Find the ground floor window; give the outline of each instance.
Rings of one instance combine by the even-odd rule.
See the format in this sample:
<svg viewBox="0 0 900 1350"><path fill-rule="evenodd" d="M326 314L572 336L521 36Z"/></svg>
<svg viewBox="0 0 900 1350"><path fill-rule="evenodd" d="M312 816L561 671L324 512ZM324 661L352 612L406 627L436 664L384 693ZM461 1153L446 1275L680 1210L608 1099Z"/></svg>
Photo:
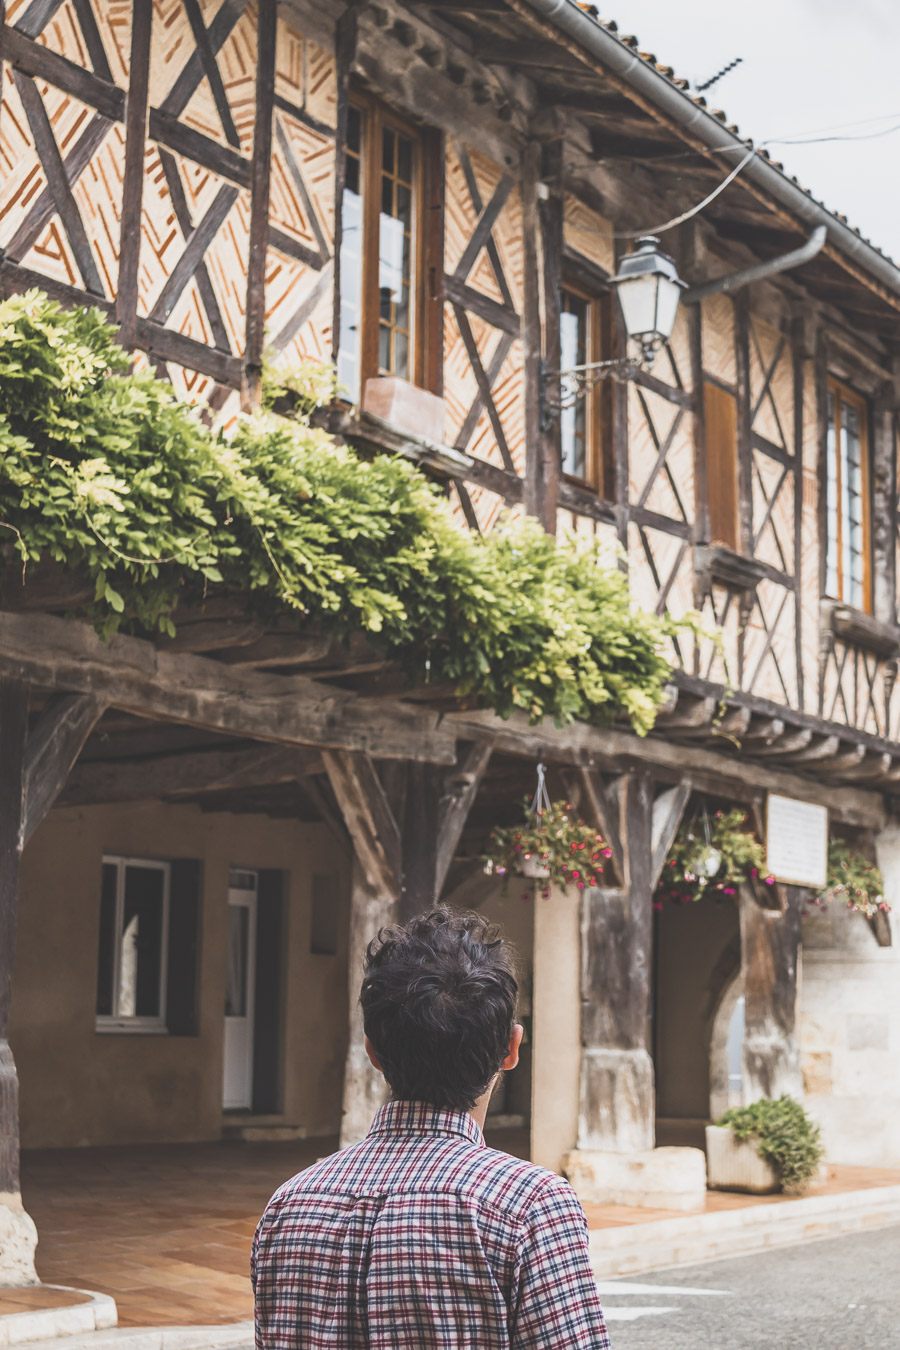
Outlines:
<svg viewBox="0 0 900 1350"><path fill-rule="evenodd" d="M151 860L109 856L103 859L96 1014L98 1030L161 1031L166 1029L166 977L170 888L170 863Z"/></svg>

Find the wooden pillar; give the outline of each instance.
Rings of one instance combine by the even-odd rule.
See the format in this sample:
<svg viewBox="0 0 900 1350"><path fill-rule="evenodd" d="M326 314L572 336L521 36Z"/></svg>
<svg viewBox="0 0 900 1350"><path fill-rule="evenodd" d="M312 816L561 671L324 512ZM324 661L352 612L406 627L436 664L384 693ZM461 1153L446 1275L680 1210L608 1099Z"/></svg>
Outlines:
<svg viewBox="0 0 900 1350"><path fill-rule="evenodd" d="M524 305L522 322L525 404L525 479L523 491L523 504L527 514L540 518L543 493L543 440L541 432L541 376L542 346L540 300L538 177L540 162L540 144L533 140L524 148L521 183L523 234Z"/></svg>
<svg viewBox="0 0 900 1350"><path fill-rule="evenodd" d="M543 146L541 160L543 195L539 202L539 214L543 267L544 367L549 370L559 370L561 366L560 324L563 250L564 244L565 144L563 139L554 139ZM555 418L548 429L540 428L542 489L538 506L539 519L547 533L556 534L558 492L561 473L561 436L559 419ZM558 394L558 386L551 384L550 388Z"/></svg>
<svg viewBox="0 0 900 1350"><path fill-rule="evenodd" d="M356 1142L366 1136L376 1111L388 1099L388 1089L382 1074L373 1067L366 1054L359 997L367 946L380 929L396 919L396 907L391 897L381 888L372 885L359 861L355 860L352 872L351 905L348 960L349 978L349 1037L345 1068L340 1143L341 1148Z"/></svg>
<svg viewBox="0 0 900 1350"><path fill-rule="evenodd" d="M759 902L770 899L748 884L739 888L739 905L742 969L745 1003L745 1027L743 1053L743 1098L747 1104L762 1098L776 1098L785 1093L801 1100L802 1087L796 1029L802 904L800 888L788 886L782 888L785 908L769 908Z"/></svg>
<svg viewBox="0 0 900 1350"><path fill-rule="evenodd" d="M28 688L17 682L0 679L0 1284L20 1285L38 1282L33 1263L37 1237L34 1225L22 1207L19 1177L19 1138L18 1081L14 1059L8 1043L12 979L15 955L18 912L19 868L23 834L24 756L28 714Z"/></svg>
<svg viewBox="0 0 900 1350"><path fill-rule="evenodd" d="M582 914L582 1062L578 1148L626 1152L653 1148L655 1107L653 1067L647 1044L652 946L652 900L651 867L653 800L649 775L637 771L623 775L616 787L618 822L608 821L609 832L618 827L623 887L584 891Z"/></svg>

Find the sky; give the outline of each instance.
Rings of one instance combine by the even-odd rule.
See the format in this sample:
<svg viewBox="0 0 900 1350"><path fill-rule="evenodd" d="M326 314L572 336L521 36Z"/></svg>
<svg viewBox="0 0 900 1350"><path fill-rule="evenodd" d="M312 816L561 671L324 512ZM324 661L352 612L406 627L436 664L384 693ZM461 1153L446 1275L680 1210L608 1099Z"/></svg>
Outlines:
<svg viewBox="0 0 900 1350"><path fill-rule="evenodd" d="M900 53L900 0L719 0L598 0L602 19L616 19L620 34L636 34L642 52L650 52L694 85L710 77L736 57L743 58L740 65L704 94L711 108L724 108L730 122L755 141L810 140L817 137L853 137L816 144L770 144L770 153L826 206L842 214L879 248L900 263L900 81L897 76Z"/></svg>

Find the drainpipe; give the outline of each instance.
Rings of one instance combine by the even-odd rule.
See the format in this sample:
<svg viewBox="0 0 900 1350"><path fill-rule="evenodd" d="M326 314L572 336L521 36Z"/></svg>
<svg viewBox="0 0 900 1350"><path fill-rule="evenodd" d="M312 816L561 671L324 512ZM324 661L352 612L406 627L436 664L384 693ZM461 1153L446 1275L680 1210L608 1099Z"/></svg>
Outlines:
<svg viewBox="0 0 900 1350"><path fill-rule="evenodd" d="M733 150L736 155L746 155L747 144L675 86L672 82L579 8L573 0L516 0L517 5L525 6L580 46L585 53L599 62L658 108L664 115L718 152ZM757 153L741 172L741 176L767 192L811 229L823 224L827 227L829 242L865 269L874 279L895 295L900 295L900 268L863 239L860 235L819 203L761 155ZM723 163L736 163L723 158Z"/></svg>
<svg viewBox="0 0 900 1350"><path fill-rule="evenodd" d="M767 261L689 288L681 295L682 303L694 304L711 295L732 293L752 282L765 279L802 265L820 253L826 241L828 228L820 224L813 232L805 244L798 248Z"/></svg>

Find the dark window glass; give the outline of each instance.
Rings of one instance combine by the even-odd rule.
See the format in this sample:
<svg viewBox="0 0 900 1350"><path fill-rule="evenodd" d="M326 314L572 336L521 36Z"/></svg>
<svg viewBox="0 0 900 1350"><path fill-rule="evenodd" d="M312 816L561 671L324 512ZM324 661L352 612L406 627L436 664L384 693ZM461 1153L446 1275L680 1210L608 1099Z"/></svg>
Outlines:
<svg viewBox="0 0 900 1350"><path fill-rule="evenodd" d="M326 874L314 873L312 877L310 950L312 954L336 955L338 948L338 920L339 914L338 891L338 877L334 874Z"/></svg>
<svg viewBox="0 0 900 1350"><path fill-rule="evenodd" d="M157 1017L161 1015L162 944L164 920L164 872L159 868L145 868L138 865L126 866L120 950L120 975L118 1005L118 1016Z"/></svg>

